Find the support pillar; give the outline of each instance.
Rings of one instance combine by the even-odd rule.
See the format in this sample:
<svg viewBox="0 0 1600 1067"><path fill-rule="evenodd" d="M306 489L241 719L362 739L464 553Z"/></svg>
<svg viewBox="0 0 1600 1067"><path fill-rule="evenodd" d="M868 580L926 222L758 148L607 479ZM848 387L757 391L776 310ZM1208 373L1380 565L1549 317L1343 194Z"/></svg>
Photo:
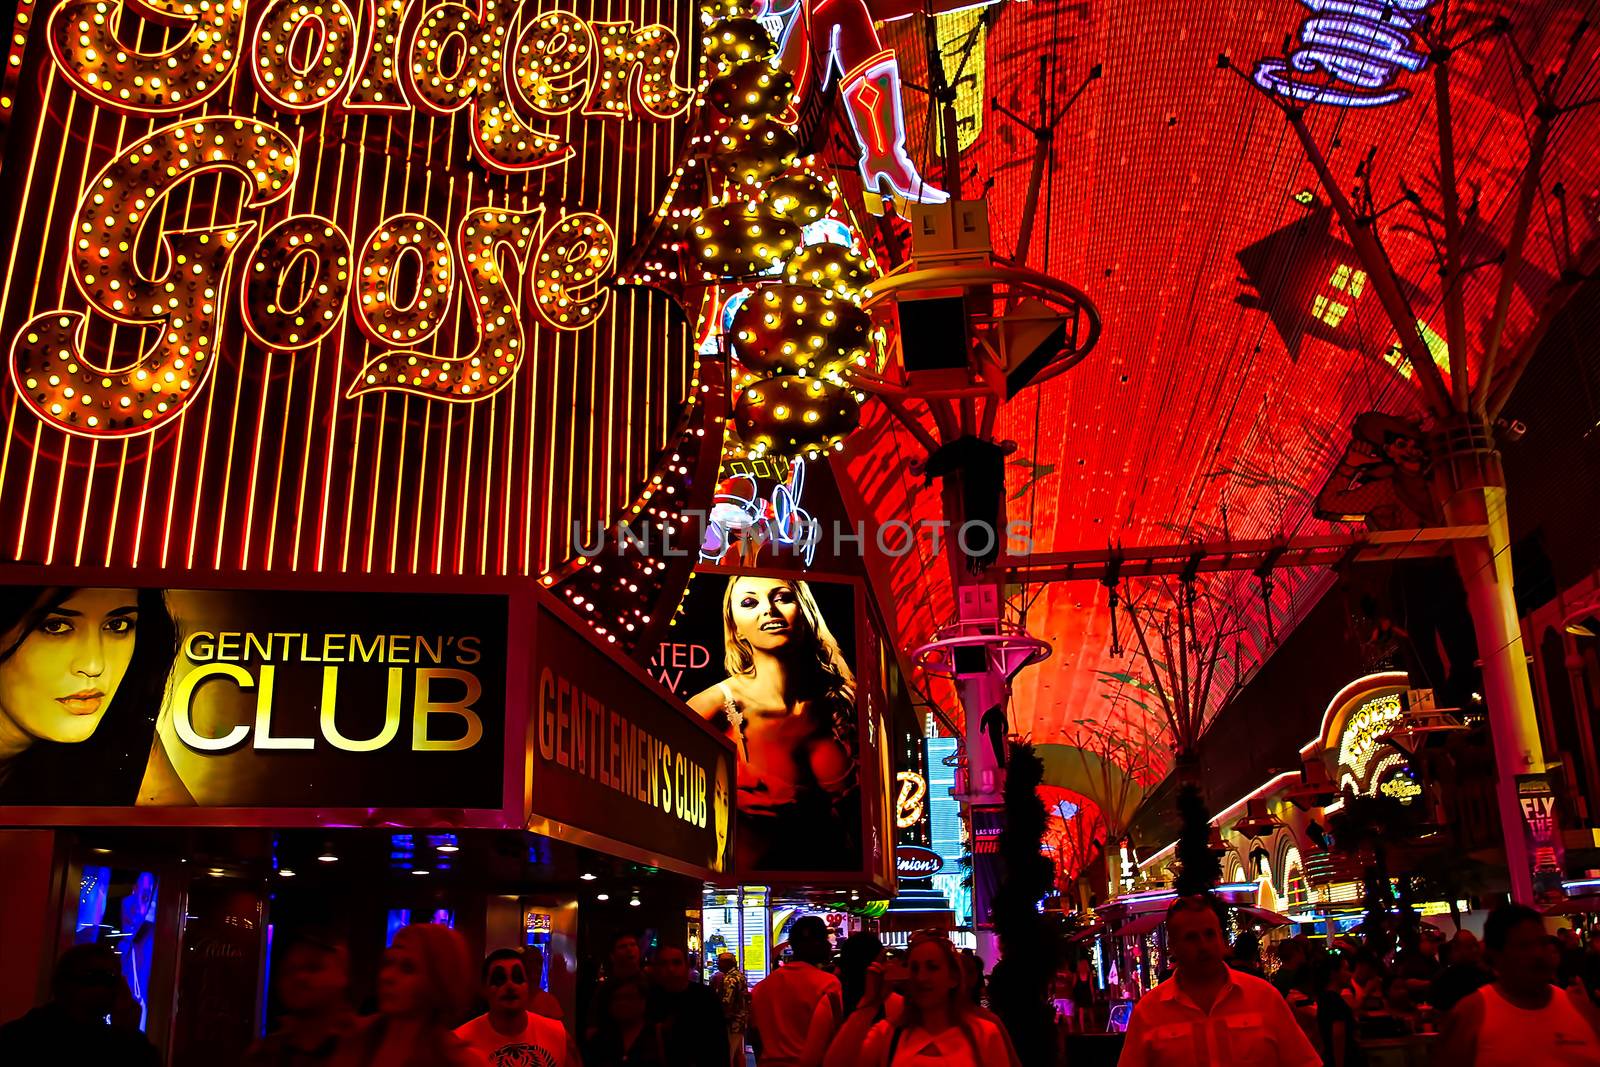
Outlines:
<svg viewBox="0 0 1600 1067"><path fill-rule="evenodd" d="M1487 538L1454 541L1454 557L1464 586L1482 667L1483 693L1497 767L1496 798L1501 821L1513 901L1528 904L1534 903L1533 874L1517 789L1517 776L1544 773L1546 769L1523 638L1514 598L1504 473L1486 426L1476 421L1446 426L1438 476L1447 523L1454 525L1485 525Z"/></svg>
<svg viewBox="0 0 1600 1067"><path fill-rule="evenodd" d="M984 711L1005 700L1004 683L992 674L960 679L957 684L964 713L964 728L968 770L967 790L969 842L973 840L971 821L971 806L997 806L1003 803L1003 767L996 759L991 739L982 729L981 722ZM990 967L1001 957L997 934L991 927L974 930L978 953ZM974 910L987 907L993 901L980 901L974 895ZM975 914L975 927L979 917Z"/></svg>

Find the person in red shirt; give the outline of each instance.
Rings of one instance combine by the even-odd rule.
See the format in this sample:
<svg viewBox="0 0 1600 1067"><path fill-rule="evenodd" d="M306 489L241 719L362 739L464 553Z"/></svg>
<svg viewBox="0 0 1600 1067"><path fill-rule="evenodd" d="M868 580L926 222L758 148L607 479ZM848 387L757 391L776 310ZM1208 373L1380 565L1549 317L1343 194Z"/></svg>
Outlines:
<svg viewBox="0 0 1600 1067"><path fill-rule="evenodd" d="M1517 1067L1538 1064L1542 1067L1600 1067L1600 1015L1580 980L1566 990L1555 987L1559 958L1555 941L1546 931L1542 915L1524 905L1508 904L1494 910L1486 922L1484 941L1494 965L1495 981L1460 1000L1449 1016L1433 1062L1464 1067Z"/></svg>
<svg viewBox="0 0 1600 1067"><path fill-rule="evenodd" d="M1176 965L1175 974L1138 1002L1129 1023L1119 1067L1321 1067L1322 1062L1277 989L1262 979L1228 968L1226 958L1228 948L1222 932L1222 906L1208 894L1178 898L1169 909L1166 920L1168 945Z"/></svg>
<svg viewBox="0 0 1600 1067"><path fill-rule="evenodd" d="M483 995L489 1011L456 1028L455 1035L485 1057L491 1067L512 1067L529 1062L550 1067L580 1067L576 1050L560 1021L531 1010L533 987L527 962L522 952L513 948L501 948L490 953L483 964Z"/></svg>
<svg viewBox="0 0 1600 1067"><path fill-rule="evenodd" d="M820 969L832 951L827 926L819 916L805 916L796 921L789 936L793 958L756 985L752 994L753 1036L759 1067L816 1067L838 1027L842 1010L842 990L838 978Z"/></svg>

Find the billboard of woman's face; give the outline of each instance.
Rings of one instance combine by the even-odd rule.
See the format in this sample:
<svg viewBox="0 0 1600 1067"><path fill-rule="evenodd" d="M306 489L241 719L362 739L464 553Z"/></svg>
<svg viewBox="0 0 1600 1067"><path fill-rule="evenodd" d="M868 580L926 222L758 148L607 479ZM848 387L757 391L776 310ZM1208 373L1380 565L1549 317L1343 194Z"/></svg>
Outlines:
<svg viewBox="0 0 1600 1067"><path fill-rule="evenodd" d="M129 804L134 800L150 753L161 699L176 651L175 625L160 590L21 586L0 588L0 803L56 803Z"/></svg>
<svg viewBox="0 0 1600 1067"><path fill-rule="evenodd" d="M7 654L0 661L0 749L10 749L20 740L30 745L33 739L73 744L89 739L115 697L132 658L138 617L137 594L133 589L85 589L68 592L58 603L41 604L38 618L17 623L0 641Z"/></svg>
<svg viewBox="0 0 1600 1067"><path fill-rule="evenodd" d="M735 870L742 875L763 871L845 872L861 869L861 816L858 766L860 745L855 673L855 589L851 584L707 571L694 579L675 633L690 642L691 648L662 649L657 661L687 664L682 670L657 672L691 707L734 741L738 758L735 801L738 823Z"/></svg>
<svg viewBox="0 0 1600 1067"><path fill-rule="evenodd" d="M399 594L0 585L0 806L64 809L98 807L304 808L442 806L492 810L505 802L499 779L504 754L506 600L494 595Z"/></svg>

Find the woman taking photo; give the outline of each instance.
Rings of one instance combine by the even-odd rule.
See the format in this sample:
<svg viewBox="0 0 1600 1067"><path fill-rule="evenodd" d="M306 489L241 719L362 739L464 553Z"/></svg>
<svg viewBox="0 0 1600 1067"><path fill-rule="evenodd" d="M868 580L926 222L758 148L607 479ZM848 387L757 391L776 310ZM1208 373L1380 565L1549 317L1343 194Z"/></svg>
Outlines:
<svg viewBox="0 0 1600 1067"><path fill-rule="evenodd" d="M742 575L730 580L721 603L727 678L690 699L690 707L734 739L738 752L737 795L739 869L829 870L857 864L859 821L855 813L855 680L807 582Z"/></svg>
<svg viewBox="0 0 1600 1067"><path fill-rule="evenodd" d="M898 1017L885 1017L886 986L881 961L869 969L867 988L860 1005L836 1035L824 1060L824 1067L911 1067L915 1064L938 1063L947 1067L997 1067L1018 1062L1000 1023L989 1013L973 1004L964 983L960 956L947 938L927 934L913 941L907 960L909 979Z"/></svg>
<svg viewBox="0 0 1600 1067"><path fill-rule="evenodd" d="M379 970L377 993L379 1014L363 1021L342 1042L332 1062L333 1067L488 1067L487 1061L451 1031L466 1016L477 986L476 973L462 937L446 925L414 924L398 930Z"/></svg>
<svg viewBox="0 0 1600 1067"><path fill-rule="evenodd" d="M134 804L149 761L167 679L177 653L177 629L160 590L51 587L0 587L0 805L70 805L121 806Z"/></svg>

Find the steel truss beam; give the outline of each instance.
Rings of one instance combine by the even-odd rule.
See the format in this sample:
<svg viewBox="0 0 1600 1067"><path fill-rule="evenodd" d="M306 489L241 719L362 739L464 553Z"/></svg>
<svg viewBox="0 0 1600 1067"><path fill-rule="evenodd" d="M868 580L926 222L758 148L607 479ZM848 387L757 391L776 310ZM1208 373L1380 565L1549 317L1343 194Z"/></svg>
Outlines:
<svg viewBox="0 0 1600 1067"><path fill-rule="evenodd" d="M1006 557L1004 564L1009 583L1044 583L1066 581L1103 581L1111 574L1122 578L1231 571L1251 571L1260 574L1283 568L1336 567L1355 562L1378 562L1447 556L1456 541L1487 537L1488 526L1470 525L1275 539L1218 541L1156 546L1115 547Z"/></svg>

